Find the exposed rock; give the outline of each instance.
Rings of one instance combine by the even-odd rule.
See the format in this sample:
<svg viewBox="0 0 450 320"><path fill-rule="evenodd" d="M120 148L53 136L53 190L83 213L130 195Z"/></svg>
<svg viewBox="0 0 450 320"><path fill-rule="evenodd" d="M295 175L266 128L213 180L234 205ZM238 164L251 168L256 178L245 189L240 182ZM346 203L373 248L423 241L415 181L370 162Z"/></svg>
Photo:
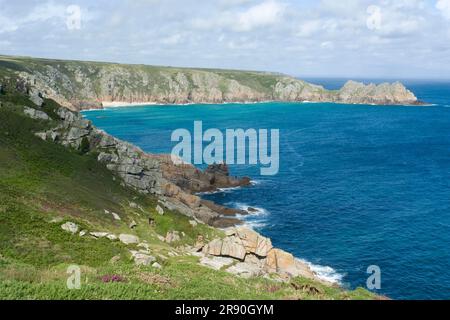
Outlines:
<svg viewBox="0 0 450 320"><path fill-rule="evenodd" d="M80 237L84 237L87 233L87 231L85 230L81 230L83 231L80 231L79 235Z"/></svg>
<svg viewBox="0 0 450 320"><path fill-rule="evenodd" d="M273 248L270 239L263 237L256 232L246 228L240 227L238 228L230 228L224 230L226 235L225 239L216 239L203 246L194 247L196 251L202 250L202 255L220 257L228 257L240 262L228 269L229 272L243 277L249 277L274 273L286 279L293 277L300 276L315 279L315 275L306 264L294 258L294 256L282 250Z"/></svg>
<svg viewBox="0 0 450 320"><path fill-rule="evenodd" d="M170 244L171 243L180 241L181 239L180 235L178 231L169 231L166 236L164 241Z"/></svg>
<svg viewBox="0 0 450 320"><path fill-rule="evenodd" d="M99 148L109 148L113 147L117 145L117 141L113 136L106 134L105 135L103 131L99 131L99 133L103 133L104 134L100 134L100 140L98 144Z"/></svg>
<svg viewBox="0 0 450 320"><path fill-rule="evenodd" d="M222 245L221 251L220 255L225 256L231 257L235 258L239 260L243 260L245 258L246 254L246 248L245 248L241 239L235 236L231 236L233 237L228 237L223 240Z"/></svg>
<svg viewBox="0 0 450 320"><path fill-rule="evenodd" d="M232 266L226 270L228 272L232 274L234 274L244 278L249 278L258 276L262 274L262 270L256 265L249 263L241 262L234 265Z"/></svg>
<svg viewBox="0 0 450 320"><path fill-rule="evenodd" d="M246 186L250 185L250 178L246 177L240 179L236 178L230 176L229 167L225 164L212 164L214 165L209 165L205 171L205 173L209 178L212 185L216 188L225 188L242 186Z"/></svg>
<svg viewBox="0 0 450 320"><path fill-rule="evenodd" d="M120 234L119 236L119 240L123 243L127 245L131 244L135 244L139 243L139 238L137 236L128 234Z"/></svg>
<svg viewBox="0 0 450 320"><path fill-rule="evenodd" d="M46 120L50 120L50 118L45 112L31 108L27 107L25 107L24 110L24 114L33 119Z"/></svg>
<svg viewBox="0 0 450 320"><path fill-rule="evenodd" d="M152 264L152 267L158 269L162 269L162 266L158 263L156 262Z"/></svg>
<svg viewBox="0 0 450 320"><path fill-rule="evenodd" d="M315 277L313 272L309 268L308 266L295 259L293 255L284 251L280 249L272 249L268 254L265 266L265 270L269 273L287 274L287 275L295 277L297 276L301 276L313 279Z"/></svg>
<svg viewBox="0 0 450 320"><path fill-rule="evenodd" d="M204 239L203 235L198 235L197 238L196 242L194 246L194 250L197 252L203 249L204 245L205 245L204 243Z"/></svg>
<svg viewBox="0 0 450 320"><path fill-rule="evenodd" d="M223 242L221 239L215 239L211 241L211 242L204 246L203 251L204 254L214 255L215 256L219 256L221 255Z"/></svg>
<svg viewBox="0 0 450 320"><path fill-rule="evenodd" d="M119 215L117 213L111 212L112 215L115 220L120 221L121 221L121 219Z"/></svg>
<svg viewBox="0 0 450 320"><path fill-rule="evenodd" d="M235 227L230 227L232 228L228 228L224 230L226 236L232 236L236 235L237 232Z"/></svg>
<svg viewBox="0 0 450 320"><path fill-rule="evenodd" d="M119 255L117 255L115 256L110 259L110 263L113 264L115 264L121 260L121 256Z"/></svg>
<svg viewBox="0 0 450 320"><path fill-rule="evenodd" d="M82 118L81 114L74 112L71 111L65 108L59 108L56 112L57 114L60 118L62 120L68 124L70 124L78 120L81 120Z"/></svg>
<svg viewBox="0 0 450 320"><path fill-rule="evenodd" d="M190 220L189 222L192 227L196 227L198 225L197 221L193 220Z"/></svg>
<svg viewBox="0 0 450 320"><path fill-rule="evenodd" d="M270 239L263 237L256 232L247 228L240 227L236 229L236 235L241 239L242 243L245 248L247 252L256 254L257 255L263 257L267 256L268 253L273 247Z"/></svg>
<svg viewBox="0 0 450 320"><path fill-rule="evenodd" d="M227 237L222 240L217 239L211 242L205 247L203 252L207 254L219 256L228 256L243 260L247 253L252 253L264 258L272 248L271 240L263 237L254 231L246 228L240 228L226 230Z"/></svg>
<svg viewBox="0 0 450 320"><path fill-rule="evenodd" d="M130 208L137 209L138 209L139 205L134 202L130 202L129 204Z"/></svg>
<svg viewBox="0 0 450 320"><path fill-rule="evenodd" d="M164 210L160 207L162 206L157 205L156 210L159 215L164 215Z"/></svg>
<svg viewBox="0 0 450 320"><path fill-rule="evenodd" d="M223 216L232 216L241 215L243 216L248 214L248 212L246 211L234 208L230 208L223 206L217 204L211 201L201 199L201 205L206 207L212 210L213 211L218 213Z"/></svg>
<svg viewBox="0 0 450 320"><path fill-rule="evenodd" d="M150 245L149 247L148 243L144 242L140 243L136 246L142 248L143 248L147 251L151 250L150 249Z"/></svg>
<svg viewBox="0 0 450 320"><path fill-rule="evenodd" d="M130 251L131 254L134 261L136 265L141 266L149 266L156 261L156 258L148 254L137 251Z"/></svg>
<svg viewBox="0 0 450 320"><path fill-rule="evenodd" d="M29 98L33 103L39 107L40 107L43 105L44 101L42 98L42 94L37 90L35 88L31 88L28 93L29 97Z"/></svg>
<svg viewBox="0 0 450 320"><path fill-rule="evenodd" d="M72 222L68 222L62 225L61 226L62 229L73 234L77 233L79 229L78 225Z"/></svg>
<svg viewBox="0 0 450 320"><path fill-rule="evenodd" d="M118 159L117 155L109 153L101 152L98 156L98 158L97 158L99 162L108 163L115 163L119 160Z"/></svg>
<svg viewBox="0 0 450 320"><path fill-rule="evenodd" d="M90 132L88 129L84 129L76 127L71 127L68 132L67 137L66 139L71 142L79 140L81 142L80 138L81 139L84 137L88 136Z"/></svg>
<svg viewBox="0 0 450 320"><path fill-rule="evenodd" d="M90 235L94 237L99 239L100 238L104 238L108 236L110 234L106 232L90 232Z"/></svg>
<svg viewBox="0 0 450 320"><path fill-rule="evenodd" d="M389 104L417 104L417 99L412 92L406 89L401 83L397 82L392 84L384 83L377 85L373 84L365 85L363 83L352 81L348 81L339 92L335 101L345 103Z"/></svg>
<svg viewBox="0 0 450 320"><path fill-rule="evenodd" d="M137 227L137 223L133 220L132 220L129 225L129 228L132 229L136 228Z"/></svg>
<svg viewBox="0 0 450 320"><path fill-rule="evenodd" d="M106 236L109 240L114 241L118 239L116 235L112 234L109 234Z"/></svg>
<svg viewBox="0 0 450 320"><path fill-rule="evenodd" d="M46 132L37 132L39 133L35 133L35 136L45 141L47 139L47 135Z"/></svg>
<svg viewBox="0 0 450 320"><path fill-rule="evenodd" d="M207 192L216 190L219 188L246 186L250 185L250 178L244 178L241 179L230 177L227 165L223 164L209 166L204 172L189 164L174 164L172 160L169 156L160 156L161 165L161 169L163 173L163 177L186 192L191 193ZM171 190L171 192L166 191L166 195L170 196L174 196L179 193L179 190ZM191 201L195 199L192 197Z"/></svg>
<svg viewBox="0 0 450 320"><path fill-rule="evenodd" d="M219 270L234 263L234 260L230 258L218 257L211 257L213 258L206 257L202 257L204 258L200 259L200 264L216 270Z"/></svg>

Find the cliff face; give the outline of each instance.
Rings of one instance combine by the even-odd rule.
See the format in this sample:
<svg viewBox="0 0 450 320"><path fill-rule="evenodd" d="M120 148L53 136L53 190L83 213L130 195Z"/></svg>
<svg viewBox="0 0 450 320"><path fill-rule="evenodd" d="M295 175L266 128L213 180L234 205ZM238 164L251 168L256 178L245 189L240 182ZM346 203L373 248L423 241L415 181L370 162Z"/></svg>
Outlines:
<svg viewBox="0 0 450 320"><path fill-rule="evenodd" d="M367 85L350 81L339 91L329 91L320 86L280 74L244 71L192 69L86 62L49 60L8 57L0 57L0 68L6 68L15 72L23 82L21 86L33 87L45 97L52 99L72 110L81 110L89 108L102 108L103 103L125 102L130 103L159 103L163 104L244 102L277 101L298 101L379 104L417 104L417 98L400 83L375 85Z"/></svg>

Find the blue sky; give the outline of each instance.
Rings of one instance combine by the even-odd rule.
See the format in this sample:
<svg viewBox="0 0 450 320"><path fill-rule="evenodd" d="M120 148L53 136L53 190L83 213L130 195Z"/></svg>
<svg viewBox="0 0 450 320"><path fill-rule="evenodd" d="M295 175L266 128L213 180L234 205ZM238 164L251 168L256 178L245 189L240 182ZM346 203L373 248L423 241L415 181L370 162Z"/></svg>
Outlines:
<svg viewBox="0 0 450 320"><path fill-rule="evenodd" d="M297 76L385 78L450 78L450 0L349 0L345 1L327 0L139 0L106 1L74 0L66 1L0 0L0 54L6 54L71 59L107 61L161 65L261 70L282 72Z"/></svg>

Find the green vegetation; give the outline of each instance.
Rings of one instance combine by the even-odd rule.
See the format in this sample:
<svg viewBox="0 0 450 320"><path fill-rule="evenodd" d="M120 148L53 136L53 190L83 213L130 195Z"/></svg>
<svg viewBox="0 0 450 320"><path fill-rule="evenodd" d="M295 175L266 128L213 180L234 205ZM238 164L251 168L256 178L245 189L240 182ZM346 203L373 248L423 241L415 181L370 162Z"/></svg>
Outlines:
<svg viewBox="0 0 450 320"><path fill-rule="evenodd" d="M40 139L32 133L56 126L55 120L49 122L33 120L23 115L23 105L33 106L27 97L6 89L0 96L0 212L0 299L374 299L374 295L364 290L347 291L303 279L296 279L290 283L281 283L261 278L247 280L239 278L222 271L214 271L198 265L198 258L187 254L180 247L187 244L193 245L199 235L208 240L222 236L220 231L205 225L192 226L187 217L168 211L162 216L155 212L157 199L139 194L122 186L118 178L97 161L95 155L82 145L81 150L72 150ZM82 231L104 231L116 234L129 233L138 235L142 241L146 241L162 269L135 265L126 246L120 242L107 239L96 239L88 235L82 237L62 230L61 225L69 221L77 224ZM67 267L74 264L81 267L82 285L80 290L68 290L66 284L68 276ZM178 243L168 244L158 239L172 229L186 234ZM56 120L55 109L59 106L51 100L46 100L42 108ZM105 282L103 276L119 275L122 282ZM104 210L117 213L122 219L118 221ZM136 221L137 227L131 231L129 224ZM155 220L155 226L149 225L149 219Z"/></svg>

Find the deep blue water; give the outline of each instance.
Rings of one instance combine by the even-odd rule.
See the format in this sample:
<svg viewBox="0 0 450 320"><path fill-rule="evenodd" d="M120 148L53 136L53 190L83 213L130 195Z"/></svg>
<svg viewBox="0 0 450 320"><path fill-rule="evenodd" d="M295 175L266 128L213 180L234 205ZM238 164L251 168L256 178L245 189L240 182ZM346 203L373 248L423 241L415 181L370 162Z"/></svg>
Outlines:
<svg viewBox="0 0 450 320"><path fill-rule="evenodd" d="M252 206L260 209L260 214L248 218L248 223L273 240L274 244L316 265L331 267L316 269L327 276L340 279L343 285L353 288L366 285L368 265L378 265L381 269L382 289L378 292L395 299L450 299L450 82L408 81L407 85L423 100L437 105L429 107L367 106L320 104L286 104L282 103L214 105L158 106L111 109L84 113L97 126L122 139L135 143L148 152L169 153L175 144L170 141L171 131L177 128L192 129L194 120L202 120L205 128L280 128L280 173L270 177L259 176L259 166L231 166L234 175L249 175L257 182L256 186L204 196L220 203L238 207ZM338 79L326 80L314 81L330 88L342 86L343 81Z"/></svg>

